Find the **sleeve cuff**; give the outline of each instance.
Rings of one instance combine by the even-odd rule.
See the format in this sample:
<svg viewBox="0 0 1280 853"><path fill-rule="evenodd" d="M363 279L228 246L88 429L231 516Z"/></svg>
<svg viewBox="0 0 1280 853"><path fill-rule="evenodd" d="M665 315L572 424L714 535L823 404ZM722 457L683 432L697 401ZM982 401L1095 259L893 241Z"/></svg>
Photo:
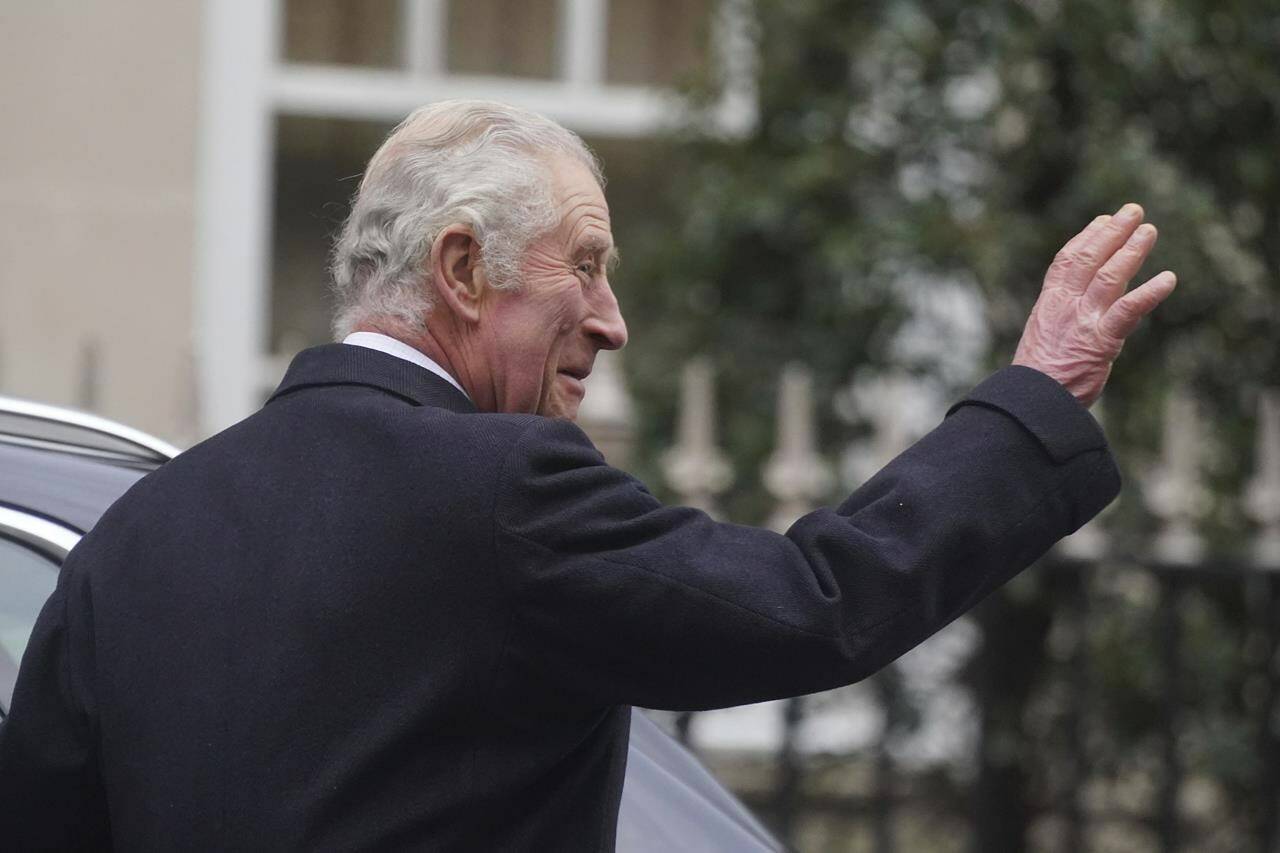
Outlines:
<svg viewBox="0 0 1280 853"><path fill-rule="evenodd" d="M1014 419L1035 437L1056 464L1063 464L1081 453L1108 448L1107 441L1101 427L1088 411L1059 383L1042 372L1026 366L1014 365L1002 369L981 382L947 412L948 417L965 405L977 405L997 410Z"/></svg>

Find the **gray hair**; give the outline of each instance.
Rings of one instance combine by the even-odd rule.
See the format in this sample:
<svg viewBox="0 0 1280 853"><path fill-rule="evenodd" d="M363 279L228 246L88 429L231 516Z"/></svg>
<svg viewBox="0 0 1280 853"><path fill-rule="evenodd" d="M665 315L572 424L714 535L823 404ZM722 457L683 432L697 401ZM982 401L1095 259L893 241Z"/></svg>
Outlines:
<svg viewBox="0 0 1280 853"><path fill-rule="evenodd" d="M547 160L558 153L575 157L588 166L602 187L604 182L599 161L575 133L536 113L495 102L453 100L434 103L417 109L398 125L371 158L332 254L330 269L337 302L333 329L339 341L364 321L387 319L414 333L423 332L434 295L426 280L430 250L438 233L451 224L470 226L478 244L488 280L498 288L518 288L520 261L530 242L557 224Z"/></svg>

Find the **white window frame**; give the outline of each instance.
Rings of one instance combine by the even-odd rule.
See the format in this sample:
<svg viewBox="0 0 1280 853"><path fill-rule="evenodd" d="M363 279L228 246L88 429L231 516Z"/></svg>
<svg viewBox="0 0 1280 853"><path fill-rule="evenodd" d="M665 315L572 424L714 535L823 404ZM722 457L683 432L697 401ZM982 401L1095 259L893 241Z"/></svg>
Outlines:
<svg viewBox="0 0 1280 853"><path fill-rule="evenodd" d="M609 84L605 79L608 0L559 0L558 76L547 80L448 73L445 66L446 0L402 0L403 68L394 70L288 63L281 57L283 0L205 0L202 27L203 58L197 169L197 202L193 315L199 433L206 436L252 413L281 376L290 354L271 353L269 339L271 223L275 118L284 115L395 122L421 104L447 97L501 100L545 114L584 135L631 138L654 136L681 114L674 93L659 87ZM715 115L721 132L743 133L755 124L754 70L746 0L720 0L713 23L714 48L727 84Z"/></svg>

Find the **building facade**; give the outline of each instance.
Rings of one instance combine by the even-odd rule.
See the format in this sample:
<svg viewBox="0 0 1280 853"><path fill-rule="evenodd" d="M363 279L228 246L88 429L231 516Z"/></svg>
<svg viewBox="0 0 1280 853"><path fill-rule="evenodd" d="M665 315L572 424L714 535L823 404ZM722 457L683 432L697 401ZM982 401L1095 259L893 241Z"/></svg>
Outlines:
<svg viewBox="0 0 1280 853"><path fill-rule="evenodd" d="M0 393L87 408L186 445L256 410L298 348L329 340L326 253L366 160L390 128L417 105L444 98L469 97L506 101L547 114L582 134L605 158L615 222L625 221L658 176L637 154L680 115L672 84L710 57L730 70L742 66L743 25L734 2L651 0L211 0L177 3L148 0L125 4L55 2L10 4L0 13L0 94L8 108L0 152ZM615 387L596 394L588 416L610 422L600 436L608 444L626 413L625 393ZM719 118L729 130L752 122L749 84L727 87ZM621 376L614 368L601 371L600 385Z"/></svg>

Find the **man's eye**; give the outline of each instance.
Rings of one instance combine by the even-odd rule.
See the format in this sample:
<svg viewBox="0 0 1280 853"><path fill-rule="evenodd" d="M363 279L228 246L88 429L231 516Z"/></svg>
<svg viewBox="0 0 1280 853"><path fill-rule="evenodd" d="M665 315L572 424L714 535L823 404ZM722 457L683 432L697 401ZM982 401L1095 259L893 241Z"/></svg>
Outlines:
<svg viewBox="0 0 1280 853"><path fill-rule="evenodd" d="M587 275L593 275L596 268L594 263L587 261L578 263L577 270Z"/></svg>

